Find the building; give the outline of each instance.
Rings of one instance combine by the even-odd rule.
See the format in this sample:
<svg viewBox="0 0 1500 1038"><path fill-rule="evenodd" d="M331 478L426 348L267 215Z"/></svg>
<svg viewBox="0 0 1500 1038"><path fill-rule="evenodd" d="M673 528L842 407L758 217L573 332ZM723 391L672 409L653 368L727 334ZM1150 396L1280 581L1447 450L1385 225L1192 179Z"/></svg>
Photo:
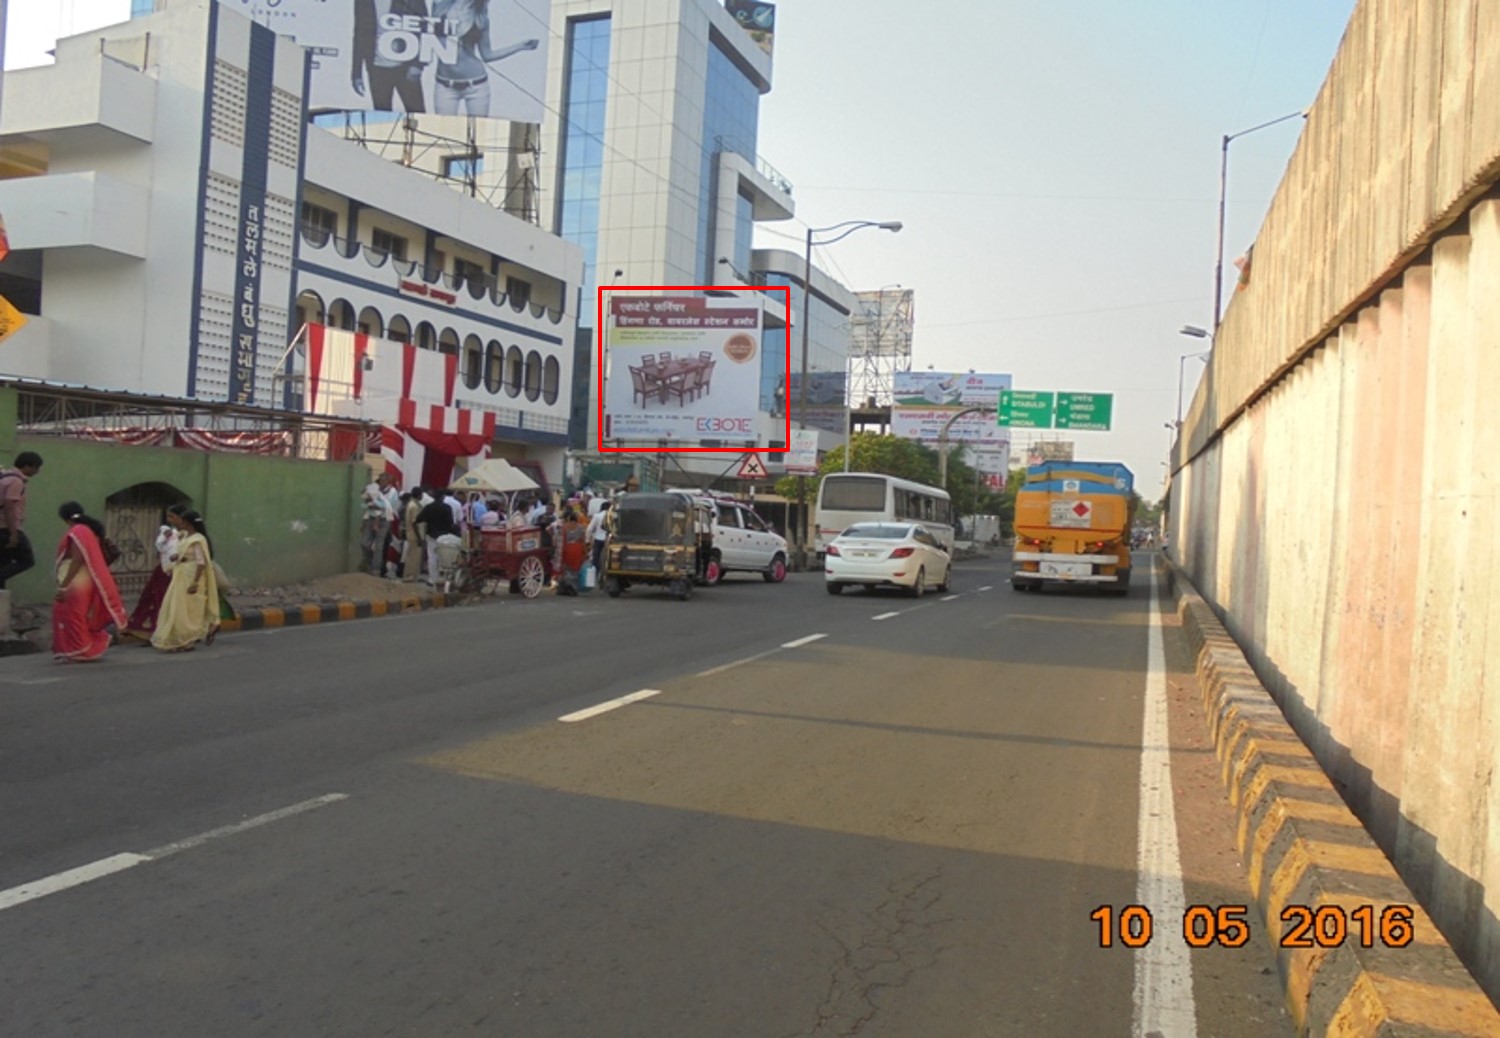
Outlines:
<svg viewBox="0 0 1500 1038"><path fill-rule="evenodd" d="M603 285L791 285L797 321L803 262L801 254L753 248L755 224L791 219L795 210L790 182L757 154L760 98L771 89L772 58L768 49L715 0L553 0L551 11L546 115L539 128L451 116L421 115L377 132L355 117L344 132L391 158L421 167L454 187L536 220L584 250L583 294L574 344L576 371L591 373L574 384L573 448L586 452L596 445L594 289ZM810 371L839 378L846 372L852 295L815 267ZM781 444L786 425L775 392L784 371L763 371L761 442ZM788 316L778 302L767 304L764 357L784 358ZM793 372L800 368L800 338L793 332Z"/></svg>
<svg viewBox="0 0 1500 1038"><path fill-rule="evenodd" d="M440 377L395 379L398 390L382 397L324 392L323 400L346 415L389 423L405 436L445 435L447 423L494 431L483 451L529 463L551 483L563 479L583 253L579 247L508 213L454 192L309 124L305 95L307 53L293 42L211 0L177 0L154 14L59 42L55 65L5 74L0 133L0 211L6 214L13 252L0 265L0 291L30 317L0 356L4 374L193 399L290 409L308 404L305 324L366 333L379 343L362 361L437 370ZM446 478L434 452L423 474L432 481ZM435 385L429 395L405 396L408 386Z"/></svg>

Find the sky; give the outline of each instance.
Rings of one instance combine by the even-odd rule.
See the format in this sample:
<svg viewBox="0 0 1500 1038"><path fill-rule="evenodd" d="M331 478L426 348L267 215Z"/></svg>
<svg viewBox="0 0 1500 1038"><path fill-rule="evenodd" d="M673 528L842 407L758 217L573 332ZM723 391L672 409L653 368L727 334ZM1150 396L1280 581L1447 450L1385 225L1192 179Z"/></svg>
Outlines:
<svg viewBox="0 0 1500 1038"><path fill-rule="evenodd" d="M915 291L914 369L1010 373L1017 389L1114 394L1112 431L1075 433L1077 458L1125 462L1148 501L1160 495L1182 373L1185 405L1197 383L1205 341L1179 335L1181 326L1212 324L1221 138L1311 106L1317 96L1357 0L949 0L928 6L884 0L782 0L777 9L773 87L761 102L759 154L792 182L797 219L757 226L757 246L800 250L806 229L862 219L903 221L900 234L865 229L815 253L815 262L858 291L898 283ZM1228 286L1235 281L1234 260L1252 243L1301 132L1300 118L1235 139L1230 148L1224 261ZM56 37L124 20L129 0L10 0L5 55L8 69L44 63Z"/></svg>
<svg viewBox="0 0 1500 1038"><path fill-rule="evenodd" d="M815 253L815 262L857 290L898 283L915 291L914 369L1011 373L1016 389L1113 393L1113 430L1073 434L1079 459L1122 461L1135 472L1137 489L1148 501L1160 497L1182 369L1188 400L1204 365L1181 356L1206 350L1207 342L1178 334L1182 325L1212 325L1221 137L1309 107L1318 96L1356 0L950 0L928 6L885 0L784 0L777 8L773 88L761 104L759 150L793 184L797 221L763 226L757 244L800 250L805 230L857 219L903 221L900 234L867 229ZM1293 119L1231 142L1226 209L1225 282L1235 282L1233 262L1252 243L1299 137L1303 120Z"/></svg>

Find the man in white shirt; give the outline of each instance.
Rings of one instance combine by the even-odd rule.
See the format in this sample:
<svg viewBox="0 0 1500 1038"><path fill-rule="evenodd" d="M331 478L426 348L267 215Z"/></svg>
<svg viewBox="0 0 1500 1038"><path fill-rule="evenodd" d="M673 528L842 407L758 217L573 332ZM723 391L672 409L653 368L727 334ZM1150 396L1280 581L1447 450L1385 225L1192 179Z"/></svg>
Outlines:
<svg viewBox="0 0 1500 1038"><path fill-rule="evenodd" d="M533 502L531 507L526 516L527 524L531 526L537 526L542 518L547 512L547 508L541 497L537 497Z"/></svg>
<svg viewBox="0 0 1500 1038"><path fill-rule="evenodd" d="M363 567L374 576L381 576L383 571L386 543L399 501L399 496L393 488L393 479L389 473L382 472L365 487L362 496L364 510L361 525L361 547Z"/></svg>
<svg viewBox="0 0 1500 1038"><path fill-rule="evenodd" d="M608 539L607 519L610 508L610 502L604 501L591 519L588 526L587 534L592 546L592 563L597 576L602 571L605 550Z"/></svg>

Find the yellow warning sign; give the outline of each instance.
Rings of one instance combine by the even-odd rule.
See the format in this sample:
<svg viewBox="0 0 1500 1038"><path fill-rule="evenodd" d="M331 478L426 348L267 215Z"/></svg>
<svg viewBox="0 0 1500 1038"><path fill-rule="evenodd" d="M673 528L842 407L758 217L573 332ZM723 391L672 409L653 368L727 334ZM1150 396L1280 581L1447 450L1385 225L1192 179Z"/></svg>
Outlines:
<svg viewBox="0 0 1500 1038"><path fill-rule="evenodd" d="M1 295L0 297L0 342L4 342L7 338L26 324L26 317Z"/></svg>

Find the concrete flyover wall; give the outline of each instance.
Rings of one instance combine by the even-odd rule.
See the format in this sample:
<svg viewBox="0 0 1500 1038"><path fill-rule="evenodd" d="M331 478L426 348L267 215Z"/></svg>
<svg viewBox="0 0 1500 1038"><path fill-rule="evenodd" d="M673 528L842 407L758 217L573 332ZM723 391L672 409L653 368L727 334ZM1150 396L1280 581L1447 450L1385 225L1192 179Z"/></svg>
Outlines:
<svg viewBox="0 0 1500 1038"><path fill-rule="evenodd" d="M1250 285L1234 299L1216 338L1213 362L1189 412L1172 484L1172 549L1318 759L1492 999L1500 1004L1500 375L1500 4L1492 0L1362 0L1256 243Z"/></svg>

